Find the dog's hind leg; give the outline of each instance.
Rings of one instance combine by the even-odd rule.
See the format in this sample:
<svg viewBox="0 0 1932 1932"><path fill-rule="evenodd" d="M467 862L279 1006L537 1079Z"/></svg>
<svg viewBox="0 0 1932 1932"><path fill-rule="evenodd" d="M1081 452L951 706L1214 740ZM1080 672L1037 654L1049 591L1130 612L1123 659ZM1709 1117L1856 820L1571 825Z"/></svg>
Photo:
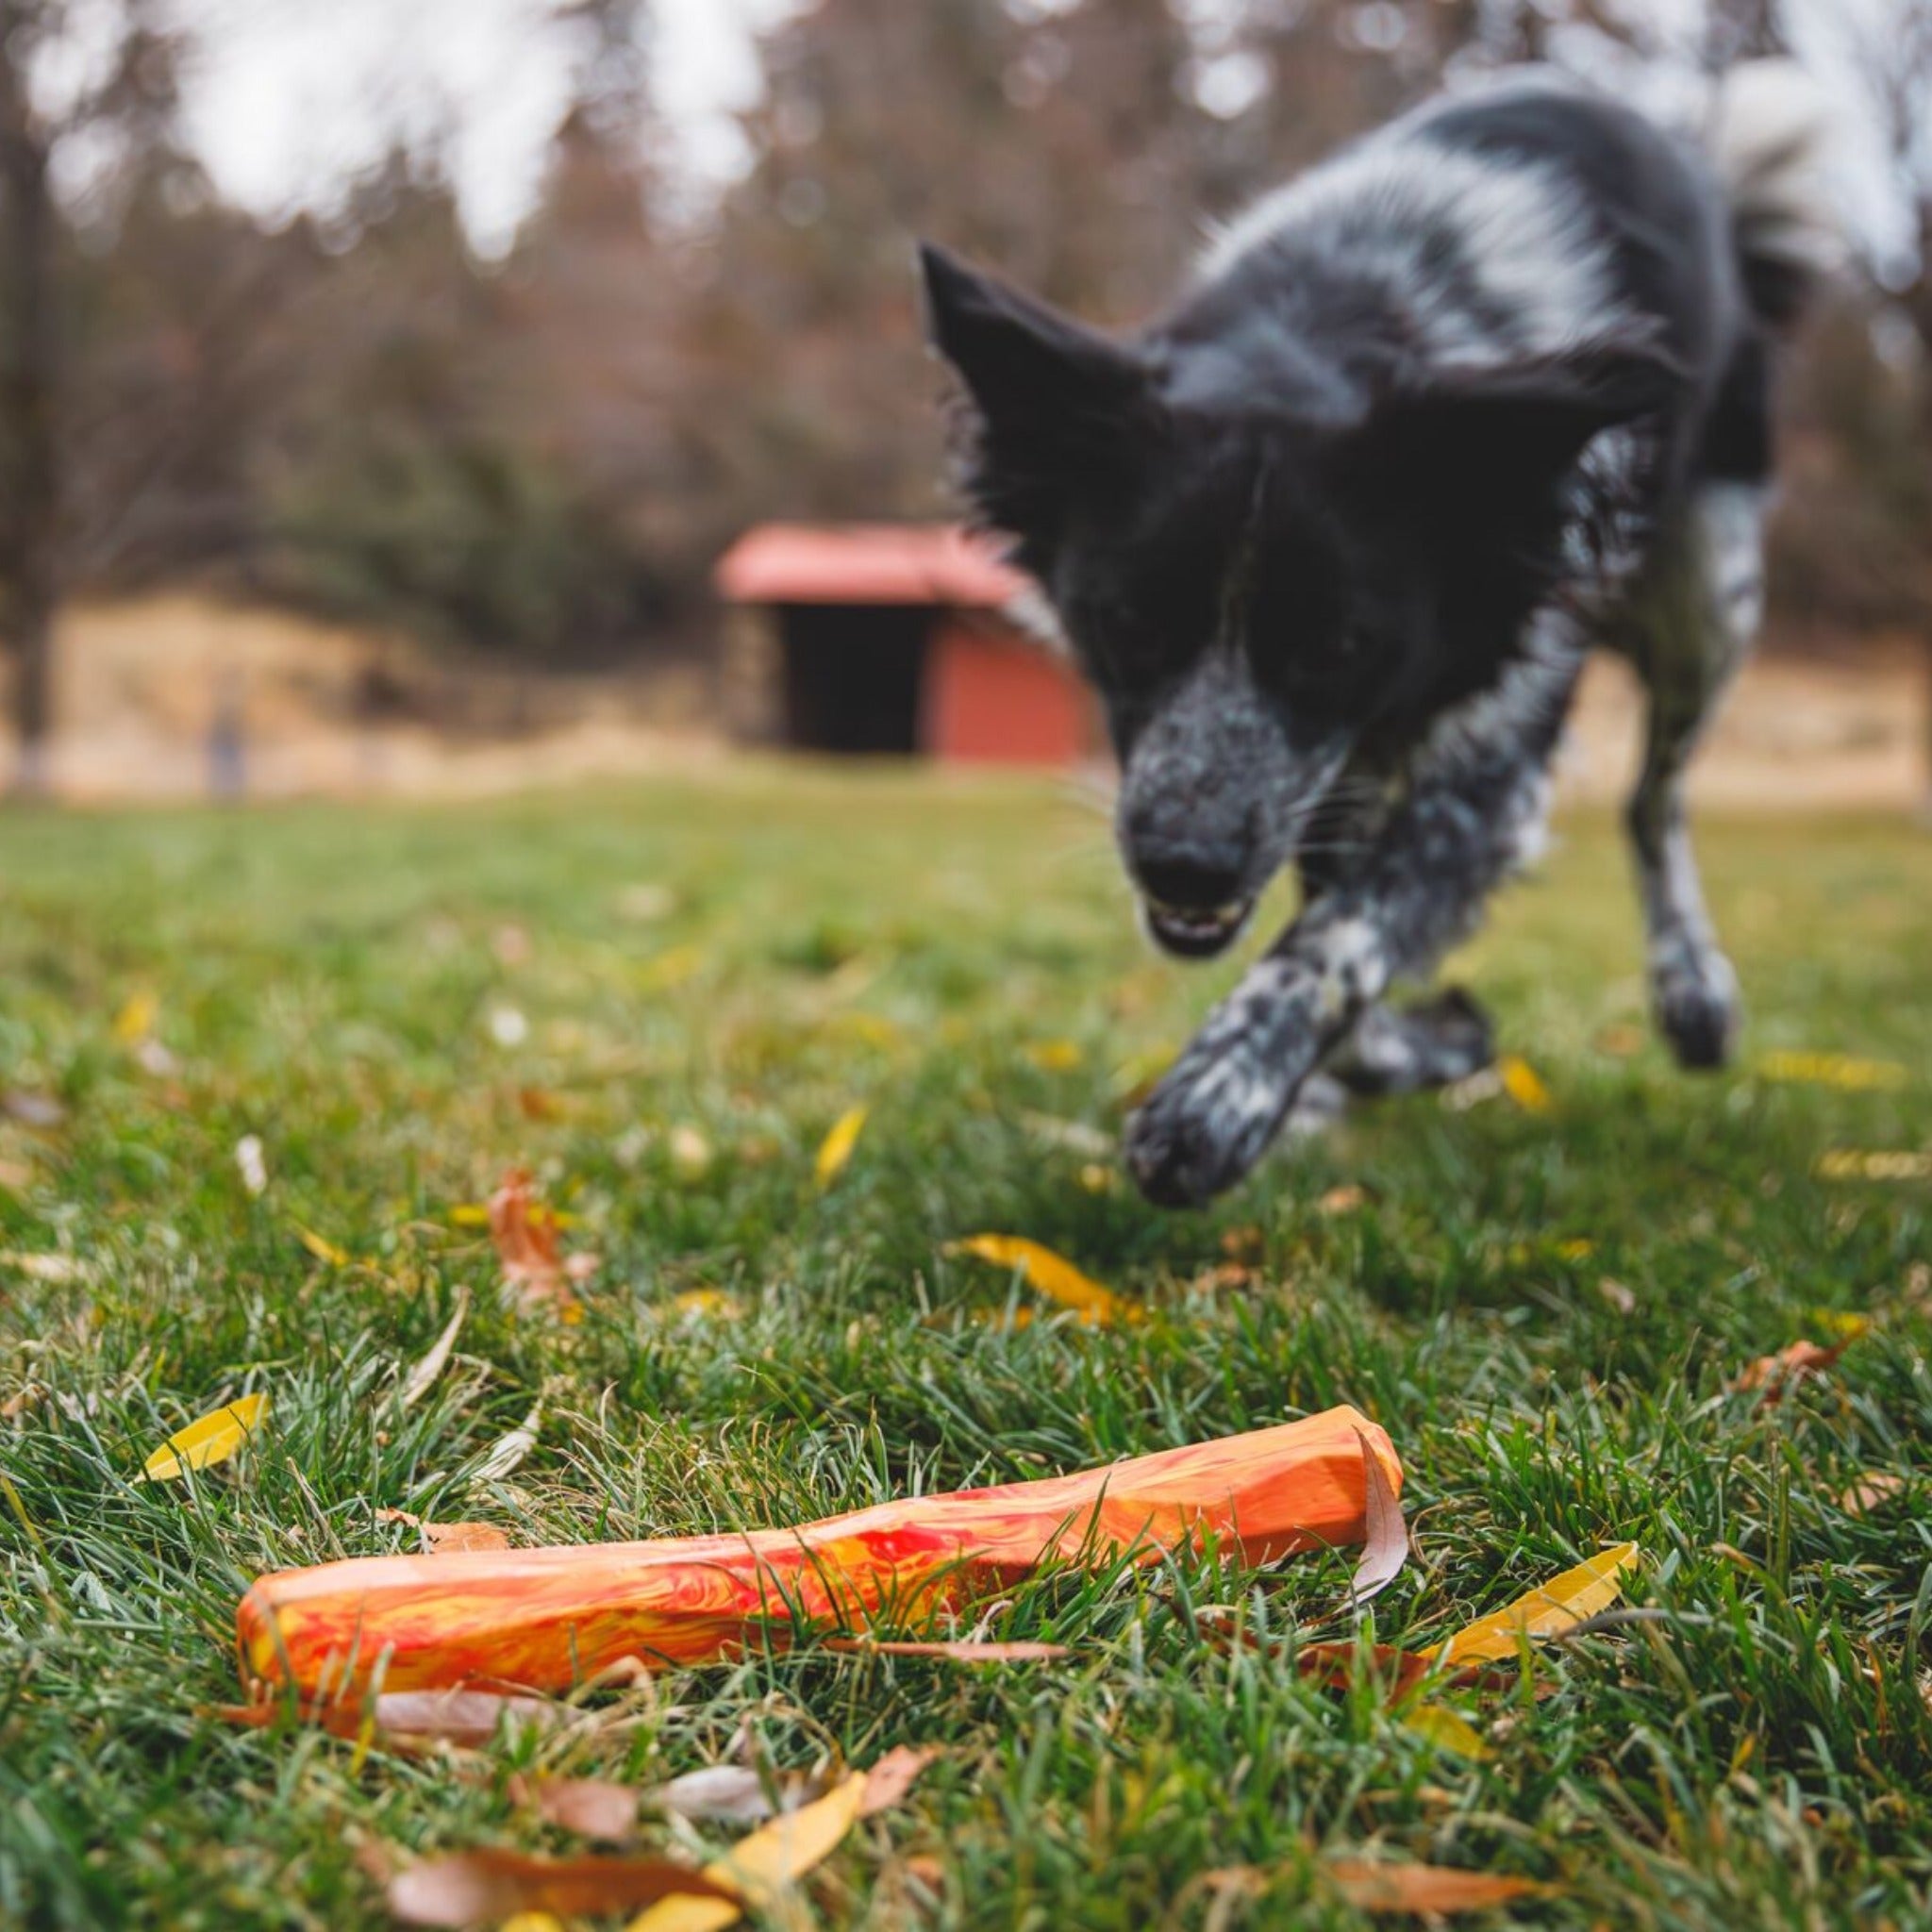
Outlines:
<svg viewBox="0 0 1932 1932"><path fill-rule="evenodd" d="M1736 974L1717 941L1705 903L1687 821L1685 784L1690 758L1720 699L1754 641L1762 610L1764 491L1754 483L1715 482L1703 485L1635 619L1630 647L1650 691L1646 753L1627 814L1647 930L1649 973L1657 1024L1682 1066L1706 1070L1724 1064L1735 1042L1740 1015Z"/></svg>
<svg viewBox="0 0 1932 1932"><path fill-rule="evenodd" d="M1324 1060L1323 1069L1351 1093L1361 1098L1393 1097L1455 1084L1488 1068L1495 1058L1493 1027L1488 1013L1473 996L1460 987L1450 987L1401 1008L1386 1002L1369 1008L1348 1039Z"/></svg>

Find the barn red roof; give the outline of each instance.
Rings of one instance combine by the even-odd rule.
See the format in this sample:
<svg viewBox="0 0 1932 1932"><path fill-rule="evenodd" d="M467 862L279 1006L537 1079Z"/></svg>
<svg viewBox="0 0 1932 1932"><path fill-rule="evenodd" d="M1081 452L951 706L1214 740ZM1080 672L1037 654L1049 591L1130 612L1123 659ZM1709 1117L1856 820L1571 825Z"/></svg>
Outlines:
<svg viewBox="0 0 1932 1932"><path fill-rule="evenodd" d="M714 577L721 595L733 602L924 605L1000 609L1026 591L1026 579L1002 560L993 542L956 526L767 525L749 531L720 559Z"/></svg>

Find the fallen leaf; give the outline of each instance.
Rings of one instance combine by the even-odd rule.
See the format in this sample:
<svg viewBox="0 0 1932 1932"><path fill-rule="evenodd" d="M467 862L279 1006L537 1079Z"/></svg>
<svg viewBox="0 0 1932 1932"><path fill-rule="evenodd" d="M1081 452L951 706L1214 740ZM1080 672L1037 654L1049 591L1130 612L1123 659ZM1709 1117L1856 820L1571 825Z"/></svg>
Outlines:
<svg viewBox="0 0 1932 1932"><path fill-rule="evenodd" d="M742 1765L718 1765L682 1774L650 1790L645 1800L654 1808L692 1821L756 1824L821 1794L807 1780L792 1778L778 1780L775 1799L758 1771Z"/></svg>
<svg viewBox="0 0 1932 1932"><path fill-rule="evenodd" d="M1082 1166L1076 1178L1084 1191L1096 1195L1109 1194L1118 1191L1121 1184L1119 1174L1113 1170L1097 1162L1090 1162Z"/></svg>
<svg viewBox="0 0 1932 1932"><path fill-rule="evenodd" d="M517 1105L523 1119L539 1124L553 1123L562 1118L564 1110L562 1104L556 1095L543 1089L528 1086L518 1089Z"/></svg>
<svg viewBox="0 0 1932 1932"><path fill-rule="evenodd" d="M1348 1184L1333 1188L1321 1196L1317 1203L1318 1211L1328 1216L1354 1213L1365 1206L1369 1199L1367 1189L1357 1184Z"/></svg>
<svg viewBox="0 0 1932 1932"><path fill-rule="evenodd" d="M1840 1494L1838 1500L1840 1508L1851 1515L1866 1515L1892 1501L1907 1488L1905 1477L1889 1473L1874 1472L1866 1474Z"/></svg>
<svg viewBox="0 0 1932 1932"><path fill-rule="evenodd" d="M1126 1301L1086 1275L1050 1249L1024 1238L998 1234L978 1234L949 1244L945 1253L971 1256L1021 1274L1032 1287L1061 1306L1077 1312L1090 1325L1111 1325L1137 1323L1146 1318L1146 1308Z"/></svg>
<svg viewBox="0 0 1932 1932"><path fill-rule="evenodd" d="M617 894L616 905L620 917L640 923L650 923L661 920L676 909L677 898L673 890L659 883L647 881L634 884L624 889Z"/></svg>
<svg viewBox="0 0 1932 1932"><path fill-rule="evenodd" d="M478 1522L440 1523L428 1521L408 1511L385 1507L375 1512L377 1522L405 1524L419 1530L428 1554L439 1555L505 1551L513 1546L507 1533L496 1525Z"/></svg>
<svg viewBox="0 0 1932 1932"><path fill-rule="evenodd" d="M1617 1058L1629 1058L1641 1051L1646 1041L1646 1035L1641 1027L1624 1023L1607 1026L1600 1030L1593 1042L1599 1052Z"/></svg>
<svg viewBox="0 0 1932 1932"><path fill-rule="evenodd" d="M1390 1680L1390 1691L1399 1698L1428 1678L1447 1688L1513 1689L1517 1680L1513 1674L1487 1670L1480 1665L1445 1665L1434 1652L1411 1652L1389 1645L1374 1645L1365 1652L1374 1673ZM1298 1674L1331 1688L1345 1689L1352 1685L1363 1649L1354 1641L1299 1643L1292 1654Z"/></svg>
<svg viewBox="0 0 1932 1932"><path fill-rule="evenodd" d="M59 1101L48 1095L19 1090L0 1090L0 1111L19 1124L34 1130L49 1130L61 1124L67 1119L67 1110Z"/></svg>
<svg viewBox="0 0 1932 1932"><path fill-rule="evenodd" d="M703 1288L680 1292L673 1297L671 1305L675 1311L689 1318L710 1317L720 1319L735 1319L743 1313L742 1304L734 1297L716 1289Z"/></svg>
<svg viewBox="0 0 1932 1932"><path fill-rule="evenodd" d="M460 1928L498 1922L519 1911L548 1911L566 1917L607 1915L682 1895L691 1904L724 1905L733 1895L716 1880L669 1859L606 1857L552 1858L491 1848L481 1848L420 1862L393 1877L387 1890L390 1911L406 1924Z"/></svg>
<svg viewBox="0 0 1932 1932"><path fill-rule="evenodd" d="M528 1171L511 1169L488 1203L488 1223L506 1287L521 1309L547 1308L568 1320L581 1313L570 1282L595 1269L594 1257L562 1257L558 1240L561 1220L536 1197Z"/></svg>
<svg viewBox="0 0 1932 1932"><path fill-rule="evenodd" d="M487 1745L506 1724L510 1729L556 1729L577 1715L569 1706L534 1696L473 1690L383 1692L365 1702L337 1701L295 1709L296 1722L316 1724L332 1735L354 1740L377 1740L406 1750L444 1742L471 1749ZM287 1707L281 1699L271 1699L242 1706L217 1707L210 1714L225 1722L258 1728L275 1725Z"/></svg>
<svg viewBox="0 0 1932 1932"><path fill-rule="evenodd" d="M261 1392L246 1394L175 1432L143 1464L142 1480L174 1481L189 1471L213 1467L231 1458L260 1425L268 1407L268 1396Z"/></svg>
<svg viewBox="0 0 1932 1932"><path fill-rule="evenodd" d="M869 1817L900 1804L925 1769L941 1755L937 1748L899 1746L890 1751L868 1769L858 1808L859 1817Z"/></svg>
<svg viewBox="0 0 1932 1932"><path fill-rule="evenodd" d="M645 964L637 975L640 989L647 992L668 991L694 977L704 965L704 954L697 945L687 944L666 950Z"/></svg>
<svg viewBox="0 0 1932 1932"><path fill-rule="evenodd" d="M817 1866L838 1847L862 1812L868 1775L855 1772L824 1796L754 1831L724 1857L705 1866L704 1874L723 1895L710 1898L666 1898L632 1921L627 1932L720 1932L738 1922L747 1908L769 1911L787 1886Z"/></svg>
<svg viewBox="0 0 1932 1932"><path fill-rule="evenodd" d="M1389 1863L1334 1858L1321 1868L1326 1878L1355 1908L1372 1914L1450 1915L1492 1909L1518 1898L1547 1894L1548 1888L1526 1879L1413 1863Z"/></svg>
<svg viewBox="0 0 1932 1932"><path fill-rule="evenodd" d="M1046 1072L1066 1072L1077 1069L1083 1062L1083 1051L1077 1043L1069 1040L1060 1039L1030 1043L1024 1048L1024 1055L1037 1068Z"/></svg>
<svg viewBox="0 0 1932 1932"><path fill-rule="evenodd" d="M251 1134L242 1137L236 1144L234 1152L238 1170L247 1192L252 1196L260 1196L268 1188L268 1175L265 1163L263 1143L258 1136Z"/></svg>
<svg viewBox="0 0 1932 1932"><path fill-rule="evenodd" d="M843 1170L850 1160L868 1116L869 1109L862 1105L848 1109L835 1124L825 1137L818 1152L815 1162L815 1177L819 1188L828 1187Z"/></svg>
<svg viewBox="0 0 1932 1932"><path fill-rule="evenodd" d="M158 1013L158 1002L154 992L143 990L132 994L120 1010L113 1024L113 1037L124 1045L131 1045L149 1035Z"/></svg>
<svg viewBox="0 0 1932 1932"><path fill-rule="evenodd" d="M522 1045L528 1040L530 1028L528 1019L520 1009L508 1006L496 1006L491 1008L487 1017L487 1029L493 1042L504 1049L513 1049Z"/></svg>
<svg viewBox="0 0 1932 1932"><path fill-rule="evenodd" d="M1527 1113L1543 1114L1550 1111L1554 1104L1550 1091L1534 1068L1524 1059L1513 1055L1502 1057L1497 1063L1496 1071L1504 1091L1516 1105Z"/></svg>
<svg viewBox="0 0 1932 1932"><path fill-rule="evenodd" d="M507 1433L496 1441L472 1474L472 1481L499 1480L513 1473L523 1462L536 1444L541 1421L542 1402L540 1398L518 1427Z"/></svg>
<svg viewBox="0 0 1932 1932"><path fill-rule="evenodd" d="M1757 1358L1746 1366L1728 1386L1731 1392L1760 1391L1759 1408L1774 1405L1807 1380L1816 1377L1837 1363L1857 1335L1850 1332L1832 1344L1820 1344L1805 1339L1792 1342L1779 1352Z"/></svg>
<svg viewBox="0 0 1932 1932"><path fill-rule="evenodd" d="M1178 1048L1172 1043L1158 1043L1137 1051L1118 1065L1113 1075L1112 1090L1116 1097L1128 1106L1138 1105L1151 1090L1158 1079L1176 1058Z"/></svg>
<svg viewBox="0 0 1932 1932"><path fill-rule="evenodd" d="M1404 1727L1439 1748L1445 1749L1472 1761L1487 1760L1495 1757L1493 1750L1466 1720L1446 1706L1431 1703L1419 1703L1400 1714L1400 1721Z"/></svg>
<svg viewBox="0 0 1932 1932"><path fill-rule="evenodd" d="M1023 1110L1017 1118L1028 1133L1042 1142L1092 1161L1106 1160L1113 1155L1115 1143L1110 1137L1089 1124L1067 1120L1032 1110Z"/></svg>
<svg viewBox="0 0 1932 1932"><path fill-rule="evenodd" d="M520 1781L513 1794L532 1805L546 1822L576 1835L607 1842L621 1842L635 1835L643 1802L643 1794L632 1788L602 1780L543 1777L531 1781Z"/></svg>
<svg viewBox="0 0 1932 1932"><path fill-rule="evenodd" d="M715 1160L714 1149L707 1137L696 1127L687 1124L675 1126L669 1135L668 1151L671 1166L678 1178L687 1183L697 1183L708 1175Z"/></svg>
<svg viewBox="0 0 1932 1932"><path fill-rule="evenodd" d="M1259 1226L1247 1225L1227 1229L1221 1235L1220 1245L1224 1257L1231 1262L1253 1266L1262 1262L1266 1252L1266 1235Z"/></svg>
<svg viewBox="0 0 1932 1932"><path fill-rule="evenodd" d="M1622 1576L1641 1560L1639 1545L1628 1541L1603 1552L1459 1631L1427 1655L1462 1664L1518 1656L1524 1640L1566 1631L1594 1615L1622 1594Z"/></svg>
<svg viewBox="0 0 1932 1932"><path fill-rule="evenodd" d="M935 1641L901 1641L835 1638L824 1641L825 1649L850 1654L944 1659L968 1664L1003 1664L1057 1660L1072 1655L1070 1647L1057 1643L1028 1641L1008 1641L978 1640Z"/></svg>
<svg viewBox="0 0 1932 1932"><path fill-rule="evenodd" d="M0 1158L0 1188L18 1193L23 1192L33 1181L33 1170L25 1163Z"/></svg>
<svg viewBox="0 0 1932 1932"><path fill-rule="evenodd" d="M425 1394L440 1377L448 1361L469 1309L469 1294L466 1287L458 1291L454 1312L434 1344L410 1372L399 1393L400 1406L407 1410Z"/></svg>
<svg viewBox="0 0 1932 1932"><path fill-rule="evenodd" d="M1358 1609L1386 1590L1402 1572L1409 1553L1409 1539L1399 1499L1367 1436L1359 1436L1365 1481L1366 1532L1364 1546L1351 1586L1351 1606Z"/></svg>
<svg viewBox="0 0 1932 1932"><path fill-rule="evenodd" d="M131 1056L142 1071L158 1079L165 1079L180 1073L180 1063L173 1053L159 1041L150 1037L136 1041L130 1049ZM173 1107L182 1104L179 1100L170 1097L167 1103Z"/></svg>
<svg viewBox="0 0 1932 1932"><path fill-rule="evenodd" d="M313 1257L328 1265L339 1268L349 1266L352 1258L348 1253L308 1226L295 1223L295 1230L302 1246Z"/></svg>
<svg viewBox="0 0 1932 1932"><path fill-rule="evenodd" d="M1858 1179L1890 1182L1932 1178L1932 1151L1886 1151L1835 1150L1821 1157L1816 1171L1821 1178L1837 1180Z"/></svg>
<svg viewBox="0 0 1932 1932"><path fill-rule="evenodd" d="M1869 1059L1835 1053L1786 1051L1768 1054L1758 1065L1759 1076L1774 1082L1822 1085L1850 1091L1883 1091L1904 1087L1909 1071L1900 1063Z"/></svg>
<svg viewBox="0 0 1932 1932"><path fill-rule="evenodd" d="M1629 1316L1637 1307L1637 1297L1631 1289L1621 1281L1606 1276L1597 1281L1597 1292L1619 1315Z"/></svg>
<svg viewBox="0 0 1932 1932"><path fill-rule="evenodd" d="M67 1285L82 1280L87 1274L86 1265L79 1257L64 1252L0 1251L0 1266L48 1285Z"/></svg>

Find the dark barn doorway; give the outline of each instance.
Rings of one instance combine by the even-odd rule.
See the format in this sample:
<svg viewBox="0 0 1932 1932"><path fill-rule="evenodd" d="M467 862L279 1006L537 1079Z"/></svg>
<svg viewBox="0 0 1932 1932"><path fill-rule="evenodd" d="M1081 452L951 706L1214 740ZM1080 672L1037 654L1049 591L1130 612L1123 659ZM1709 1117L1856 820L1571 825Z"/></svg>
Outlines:
<svg viewBox="0 0 1932 1932"><path fill-rule="evenodd" d="M920 751L920 703L932 612L926 606L797 604L784 608L781 623L785 741L799 748L828 753L910 756Z"/></svg>

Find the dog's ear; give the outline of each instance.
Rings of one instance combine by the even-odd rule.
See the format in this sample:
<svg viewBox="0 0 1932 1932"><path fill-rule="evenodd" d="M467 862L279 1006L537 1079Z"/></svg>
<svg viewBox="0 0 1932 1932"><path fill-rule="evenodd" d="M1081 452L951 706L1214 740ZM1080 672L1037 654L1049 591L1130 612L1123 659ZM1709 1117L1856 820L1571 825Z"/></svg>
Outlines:
<svg viewBox="0 0 1932 1932"><path fill-rule="evenodd" d="M1148 367L1133 348L968 265L941 248L922 243L920 255L929 340L963 382L972 409L969 486L989 521L1024 538L1040 540L1079 489L1117 479L1122 458L1156 421Z"/></svg>
<svg viewBox="0 0 1932 1932"><path fill-rule="evenodd" d="M1398 379L1372 410L1358 440L1382 475L1398 475L1425 493L1446 485L1474 510L1487 491L1537 492L1549 490L1572 468L1592 439L1607 430L1661 413L1690 379L1682 364L1648 337L1633 336L1494 366L1437 368Z"/></svg>

